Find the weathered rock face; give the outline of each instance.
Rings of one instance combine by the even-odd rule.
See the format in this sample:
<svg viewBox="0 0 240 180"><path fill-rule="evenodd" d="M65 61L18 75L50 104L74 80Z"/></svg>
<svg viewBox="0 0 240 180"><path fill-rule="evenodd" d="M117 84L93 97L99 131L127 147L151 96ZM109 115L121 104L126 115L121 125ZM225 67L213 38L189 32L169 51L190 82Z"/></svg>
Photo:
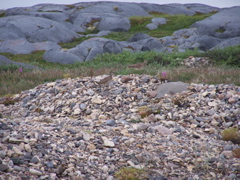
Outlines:
<svg viewBox="0 0 240 180"><path fill-rule="evenodd" d="M121 17L106 17L101 20L97 26L97 29L101 31L103 30L116 31L114 32L128 31L130 28L130 22L128 18L127 17L123 17L119 16Z"/></svg>
<svg viewBox="0 0 240 180"><path fill-rule="evenodd" d="M208 18L205 19L197 22L192 25L192 28L197 28L198 30L198 34L201 35L206 35L215 36L220 38L239 37L239 31L240 22L239 18L240 14L240 7L233 7L231 8L227 8L223 9L217 13ZM218 32L218 31L222 31L223 32Z"/></svg>
<svg viewBox="0 0 240 180"><path fill-rule="evenodd" d="M62 42L69 42L73 40L78 37L78 35L63 25L55 21L44 18L28 16L24 15L18 15L14 16L11 16L0 18L0 23L5 23L10 24L16 27L15 30L16 30L20 29L25 38L30 42L41 42L45 41ZM7 32L9 28L5 27L5 31ZM15 35L19 34L19 30Z"/></svg>
<svg viewBox="0 0 240 180"><path fill-rule="evenodd" d="M75 47L76 48L69 49L68 53L72 53L76 55L82 59L84 61L92 60L95 57L100 54L107 53L118 53L122 52L122 48L118 42L109 39L101 38L92 38L88 40L87 40L80 44Z"/></svg>
<svg viewBox="0 0 240 180"><path fill-rule="evenodd" d="M240 7L236 7L221 9L201 4L170 4L162 5L143 3L100 2L87 2L70 5L42 4L26 8L13 8L5 10L6 16L0 19L0 52L9 52L17 54L23 54L30 53L35 50L42 50L51 51L46 53L44 57L47 61L62 63L72 63L76 61L86 61L91 60L98 55L106 52L111 53L119 53L125 50L134 52L154 50L160 52L168 52L177 51L182 52L188 49L192 49L197 48L203 51L216 48L224 48L230 46L239 45L240 25L239 17ZM99 31L99 33L86 35L86 37L98 37L103 36L115 31L128 31L131 27L129 17L134 16L150 16L149 12L155 12L173 14L180 14L193 15L197 13L201 13L218 12L219 12L204 20L194 23L190 29L184 29L175 31L173 35L161 38L154 38L147 35L137 34L127 41L118 41L98 39L87 40L78 45L74 48L61 52L59 47L56 43L73 41L76 38L85 36L78 34L88 31ZM161 18L153 18L151 23L147 25L148 29L153 30L157 28L161 28L161 25L167 23L167 19ZM62 55L72 60L67 61L63 61Z"/></svg>
<svg viewBox="0 0 240 180"><path fill-rule="evenodd" d="M213 175L221 179L239 179L240 159L234 156L233 150L239 148L239 144L234 144L229 141L223 141L221 137L222 130L229 127L240 127L240 87L226 84L211 85L203 84L190 84L185 87L185 91L175 94L171 93L163 97L156 97L156 90L163 91L160 86L168 86L168 91L174 91L180 86L172 86L167 83L161 84L156 77L145 75L137 75L123 76L114 76L108 86L101 86L97 83L106 76L89 77L59 80L43 84L15 96L17 100L13 105L3 105L0 97L0 155L1 161L0 172L0 178L5 179L9 178L14 179L67 179L114 179L114 175L122 168L127 166L144 169L149 179L176 179L176 171L178 179L188 179L193 178L212 179ZM209 170L202 174L203 168Z"/></svg>
<svg viewBox="0 0 240 180"><path fill-rule="evenodd" d="M43 59L48 62L58 63L63 64L74 64L76 62L82 62L84 61L77 56L71 53L67 52L66 52L63 50L51 50L49 51L48 51L44 54Z"/></svg>
<svg viewBox="0 0 240 180"><path fill-rule="evenodd" d="M29 54L35 51L45 50L46 51L59 49L61 48L57 43L50 41L41 42L35 43L31 43L25 39L23 37L22 39L8 40L0 42L0 52L7 52L15 54Z"/></svg>
<svg viewBox="0 0 240 180"><path fill-rule="evenodd" d="M171 4L165 4L161 5L155 4L141 3L140 6L142 6L146 11L151 12L156 12L165 13L173 15L182 14L189 15L193 15L197 13L209 13L214 11L218 11L219 9L220 8L212 7L202 4L179 4L175 3Z"/></svg>

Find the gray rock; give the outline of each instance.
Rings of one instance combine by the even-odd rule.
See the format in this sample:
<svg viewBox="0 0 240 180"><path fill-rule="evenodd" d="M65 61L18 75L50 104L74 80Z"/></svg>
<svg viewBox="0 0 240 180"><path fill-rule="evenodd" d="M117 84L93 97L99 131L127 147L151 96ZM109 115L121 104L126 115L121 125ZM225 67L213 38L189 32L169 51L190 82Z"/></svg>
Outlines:
<svg viewBox="0 0 240 180"><path fill-rule="evenodd" d="M210 36L204 35L202 36L192 36L187 40L191 42L192 43L196 43L191 46L191 47L195 48L199 48L201 50L206 51L217 45L221 42L221 40L217 38Z"/></svg>
<svg viewBox="0 0 240 180"><path fill-rule="evenodd" d="M20 29L24 35L24 37L28 40L32 42L41 42L45 41L62 42L69 42L78 37L78 35L74 32L69 29L65 26L55 21L50 20L45 18L20 15L15 15L17 16L11 16L0 18L0 24L6 23L7 24L11 24L16 27ZM7 27L6 24L5 27Z"/></svg>
<svg viewBox="0 0 240 180"><path fill-rule="evenodd" d="M52 162L50 161L51 162L47 162L46 164L48 168L53 168L54 166Z"/></svg>
<svg viewBox="0 0 240 180"><path fill-rule="evenodd" d="M131 38L127 41L130 42L137 42L137 41L150 38L150 37L152 37L147 34L142 33L138 33L136 34Z"/></svg>
<svg viewBox="0 0 240 180"><path fill-rule="evenodd" d="M188 8L185 5L181 4L176 4L178 3L172 4L163 4L165 5L152 4L142 3L141 6L142 7L147 11L150 12L155 12L164 13L172 15L182 14L189 15L194 15L196 13L195 11Z"/></svg>
<svg viewBox="0 0 240 180"><path fill-rule="evenodd" d="M235 38L231 38L224 40L212 48L211 47L211 51L213 49L223 49L230 46L235 46L240 45L240 37L233 37Z"/></svg>
<svg viewBox="0 0 240 180"><path fill-rule="evenodd" d="M240 35L240 21L231 21L227 23L222 26L219 27L219 31L215 32L215 36L219 38L225 39L235 37L239 37Z"/></svg>
<svg viewBox="0 0 240 180"><path fill-rule="evenodd" d="M73 24L73 27L70 29L76 32L86 32L88 30L92 30L90 31L96 30L96 27L97 25L103 17L94 13L88 13L78 12L78 14L73 14L73 16L71 20Z"/></svg>
<svg viewBox="0 0 240 180"><path fill-rule="evenodd" d="M92 36L96 37L105 36L110 34L111 32L112 31L107 31L103 30L103 31L98 32L100 33L94 34L89 34L85 36L88 37L94 37Z"/></svg>
<svg viewBox="0 0 240 180"><path fill-rule="evenodd" d="M74 64L76 62L83 62L83 59L82 59L74 54L72 53L66 52L62 50L49 50L51 51L46 51L44 54L43 60L47 61L48 62L58 63L63 64Z"/></svg>
<svg viewBox="0 0 240 180"><path fill-rule="evenodd" d="M226 34L228 30L234 34L238 35L239 29L236 27L239 27L239 25L236 25L234 29L227 28L228 26L230 27L234 27L234 25L230 24L227 26L226 27L227 23L235 21L239 21L240 12L240 8L239 6L235 6L237 7L225 8L221 10L217 13L203 20L199 21L195 23L191 26L193 28L197 28L200 35L206 35L219 36L219 32L218 34L217 30L225 26L226 28L224 33ZM236 33L234 32L237 31Z"/></svg>
<svg viewBox="0 0 240 180"><path fill-rule="evenodd" d="M29 43L26 39L22 38L23 39L9 40L8 40L0 42L0 52L7 52L15 54L29 54L33 52L34 51L47 50L56 49L60 49L60 47L57 43L48 41L44 42L34 43Z"/></svg>
<svg viewBox="0 0 240 180"><path fill-rule="evenodd" d="M234 174L232 172L229 176L229 178L232 180L234 180L238 177Z"/></svg>
<svg viewBox="0 0 240 180"><path fill-rule="evenodd" d="M16 171L22 171L22 168L19 166L16 165L12 168Z"/></svg>
<svg viewBox="0 0 240 180"><path fill-rule="evenodd" d="M14 157L12 158L11 159L14 165L18 165L23 164L23 162L20 158Z"/></svg>
<svg viewBox="0 0 240 180"><path fill-rule="evenodd" d="M151 23L146 26L149 30L153 30L158 28L159 25L166 24L166 19L164 18L153 18L151 21L153 22Z"/></svg>
<svg viewBox="0 0 240 180"><path fill-rule="evenodd" d="M189 86L189 84L188 83L178 82L167 82L169 83L164 83L158 86L157 91L157 96L155 97L159 98L165 96L165 94L170 95L176 94L177 93L181 93L183 91L187 90Z"/></svg>
<svg viewBox="0 0 240 180"><path fill-rule="evenodd" d="M18 15L22 15L27 12L45 12L43 11L52 12L63 12L67 10L69 8L65 5L57 4L46 4L42 3L42 4L35 5L31 7L25 8L26 7L21 7L11 8L6 10L6 16Z"/></svg>
<svg viewBox="0 0 240 180"><path fill-rule="evenodd" d="M14 39L23 38L25 37L23 32L22 32L20 28L17 27L12 24L8 23L9 22L0 21L0 40L9 40Z"/></svg>
<svg viewBox="0 0 240 180"><path fill-rule="evenodd" d="M32 163L37 164L40 160L38 156L34 156L30 161Z"/></svg>
<svg viewBox="0 0 240 180"><path fill-rule="evenodd" d="M4 159L6 155L6 151L1 150L0 153L0 158L3 159Z"/></svg>
<svg viewBox="0 0 240 180"><path fill-rule="evenodd" d="M128 18L119 16L111 16L109 17L104 17L99 23L97 27L98 30L101 31L103 30L108 31L117 31L115 32L128 31L130 28L130 20Z"/></svg>
<svg viewBox="0 0 240 180"><path fill-rule="evenodd" d="M9 169L8 165L4 164L0 164L0 171L3 172L7 171Z"/></svg>
<svg viewBox="0 0 240 180"><path fill-rule="evenodd" d="M196 12L194 13L203 13L203 14L207 13L216 12L220 10L220 8L206 5L204 4L194 3L190 3L188 4L184 4L187 8L192 10Z"/></svg>
<svg viewBox="0 0 240 180"><path fill-rule="evenodd" d="M29 171L30 174L35 175L42 175L43 173L39 170L30 168Z"/></svg>
<svg viewBox="0 0 240 180"><path fill-rule="evenodd" d="M103 47L103 53L113 53L115 54L120 53L122 52L122 48L119 43L116 42L118 41L109 41L105 43Z"/></svg>
<svg viewBox="0 0 240 180"><path fill-rule="evenodd" d="M91 60L97 56L97 55L105 53L120 53L122 50L120 43L117 42L109 39L101 38L92 38L85 41L78 45L74 48L70 49L68 52L76 55L85 61L87 61Z"/></svg>
<svg viewBox="0 0 240 180"><path fill-rule="evenodd" d="M91 3L93 4L89 6L82 9L81 13L91 13L100 14L104 14L108 13L118 15L125 17L138 16L149 16L148 12L143 8L142 8L141 4L135 3L117 2L99 2L95 3Z"/></svg>
<svg viewBox="0 0 240 180"><path fill-rule="evenodd" d="M114 126L116 124L115 120L111 119L106 121L106 125L110 126Z"/></svg>
<svg viewBox="0 0 240 180"><path fill-rule="evenodd" d="M166 18L154 18L150 21L153 21L151 22L157 25L167 24L165 23L167 22Z"/></svg>
<svg viewBox="0 0 240 180"><path fill-rule="evenodd" d="M86 109L87 105L86 107L86 104L82 103L79 105L81 107L79 108L83 110Z"/></svg>
<svg viewBox="0 0 240 180"><path fill-rule="evenodd" d="M11 66L9 65L14 65L28 69L37 69L35 68L40 69L38 67L23 63L15 62L11 60L10 60L4 56L0 55L0 65L9 66L7 65Z"/></svg>
<svg viewBox="0 0 240 180"><path fill-rule="evenodd" d="M154 23L151 23L146 26L149 30L153 30L158 28L158 25Z"/></svg>
<svg viewBox="0 0 240 180"><path fill-rule="evenodd" d="M160 41L154 38L148 38L150 39L145 39L141 41L138 42L142 44L143 44L143 45L141 50L144 51L149 51L153 50L158 52L162 52L163 47Z"/></svg>
<svg viewBox="0 0 240 180"><path fill-rule="evenodd" d="M57 8L50 8L50 4L47 4L43 5L43 4L40 6L34 6L30 8L25 8L19 7L8 9L6 11L6 16L23 15L38 17L41 17L52 20L62 22L66 21L69 17L70 16L67 12L66 14L66 6L62 5L54 5L56 6L60 6L64 7L60 10Z"/></svg>

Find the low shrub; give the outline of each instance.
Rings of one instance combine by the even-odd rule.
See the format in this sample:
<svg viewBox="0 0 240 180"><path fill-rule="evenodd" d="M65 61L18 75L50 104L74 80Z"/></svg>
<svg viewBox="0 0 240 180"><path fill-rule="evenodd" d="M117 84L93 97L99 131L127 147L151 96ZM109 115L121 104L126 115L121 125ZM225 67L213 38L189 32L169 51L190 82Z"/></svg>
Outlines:
<svg viewBox="0 0 240 180"><path fill-rule="evenodd" d="M237 128L231 127L232 128L228 128L222 131L222 139L226 141L230 141L234 143L235 144L240 144L240 134Z"/></svg>
<svg viewBox="0 0 240 180"><path fill-rule="evenodd" d="M141 169L137 169L132 167L126 167L119 169L119 170L115 175L115 176L117 179L118 180L142 180L147 179L147 176L145 171Z"/></svg>

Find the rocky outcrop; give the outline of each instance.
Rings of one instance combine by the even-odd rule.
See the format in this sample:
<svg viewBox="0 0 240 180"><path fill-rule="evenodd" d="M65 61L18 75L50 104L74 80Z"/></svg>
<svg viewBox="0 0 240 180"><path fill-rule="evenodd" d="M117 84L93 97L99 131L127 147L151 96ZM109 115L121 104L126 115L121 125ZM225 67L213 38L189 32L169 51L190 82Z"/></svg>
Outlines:
<svg viewBox="0 0 240 180"><path fill-rule="evenodd" d="M240 16L240 7L225 8L221 9L201 4L170 4L162 5L143 3L100 2L88 2L69 5L42 4L26 8L13 8L5 10L6 17L0 18L0 52L8 52L18 54L23 54L30 53L36 50L45 50L44 60L52 62L64 63L73 63L77 61L84 62L92 59L98 55L104 53L119 53L125 50L134 52L154 50L160 52L168 52L177 51L182 52L191 49L197 48L202 51L219 48L223 48L240 44L240 22L238 17ZM150 16L151 12L160 13L194 15L200 13L218 12L208 18L193 24L190 29L182 29L176 31L170 36L159 38L154 38L148 35L139 33L135 35L127 41L116 41L99 37L112 33L110 32L128 31L131 27L129 17L134 16ZM100 32L96 34L89 34L85 37L94 37L83 42L72 49L63 50L55 43L70 42L77 38L86 35L78 34L85 32ZM148 29L153 30L168 22L166 18L153 18L151 23L147 25Z"/></svg>
<svg viewBox="0 0 240 180"><path fill-rule="evenodd" d="M0 65L5 66L16 66L21 67L25 69L39 69L38 67L23 63L15 62L9 59L4 56L0 55Z"/></svg>
<svg viewBox="0 0 240 180"><path fill-rule="evenodd" d="M18 35L23 36L30 42L41 42L45 41L60 42L69 42L73 40L78 37L77 33L76 33L72 31L62 24L58 22L44 18L40 17L35 17L23 15L18 15L14 16L11 16L0 18L0 24L4 24L5 23L4 31L0 32L4 34L4 33L8 34L8 30L12 25L17 28L15 28L16 34L14 31L12 32L15 36L17 38L22 38L17 36ZM7 28L8 23L9 24L11 25ZM12 30L11 28L10 31Z"/></svg>
<svg viewBox="0 0 240 180"><path fill-rule="evenodd" d="M20 39L16 39L8 40L0 42L0 52L8 52L14 54L29 54L35 51L45 50L46 51L57 49L58 49L62 48L56 43L51 41L40 42L36 43L31 43L24 38Z"/></svg>

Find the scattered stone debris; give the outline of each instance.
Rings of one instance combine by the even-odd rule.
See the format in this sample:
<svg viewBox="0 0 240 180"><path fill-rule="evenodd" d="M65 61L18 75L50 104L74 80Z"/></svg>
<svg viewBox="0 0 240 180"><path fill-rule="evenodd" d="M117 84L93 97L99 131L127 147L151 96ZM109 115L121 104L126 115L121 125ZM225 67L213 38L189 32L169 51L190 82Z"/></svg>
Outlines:
<svg viewBox="0 0 240 180"><path fill-rule="evenodd" d="M107 86L99 86L98 82L105 76L90 77L58 80L40 85L32 89L15 95L20 100L8 105L0 104L0 113L2 117L0 121L0 179L63 179L108 180L115 179L115 175L121 168L130 167L142 169L146 172L148 179L240 179L240 159L234 154L239 145L231 142L222 140L221 133L225 128L240 126L240 87L230 84L209 85L205 84L190 84L187 90L173 95L166 95L160 98L150 94L157 90L161 82L154 77L146 75L129 75L127 81L123 81L123 75L112 76L112 80Z"/></svg>
<svg viewBox="0 0 240 180"><path fill-rule="evenodd" d="M207 57L199 57L189 56L188 58L184 59L185 60L181 63L187 67L196 68L201 67L208 66L210 65L209 58Z"/></svg>

